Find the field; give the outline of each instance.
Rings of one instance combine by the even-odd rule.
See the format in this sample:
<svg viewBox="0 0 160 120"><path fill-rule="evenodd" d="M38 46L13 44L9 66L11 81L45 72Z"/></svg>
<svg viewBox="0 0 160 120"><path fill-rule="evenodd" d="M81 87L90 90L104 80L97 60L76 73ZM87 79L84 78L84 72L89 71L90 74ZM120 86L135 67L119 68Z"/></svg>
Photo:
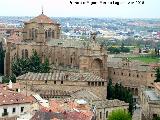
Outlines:
<svg viewBox="0 0 160 120"><path fill-rule="evenodd" d="M143 57L145 56L142 56L138 57L129 57L129 60L138 60L145 63L155 63L160 62L160 57L155 57L147 56Z"/></svg>

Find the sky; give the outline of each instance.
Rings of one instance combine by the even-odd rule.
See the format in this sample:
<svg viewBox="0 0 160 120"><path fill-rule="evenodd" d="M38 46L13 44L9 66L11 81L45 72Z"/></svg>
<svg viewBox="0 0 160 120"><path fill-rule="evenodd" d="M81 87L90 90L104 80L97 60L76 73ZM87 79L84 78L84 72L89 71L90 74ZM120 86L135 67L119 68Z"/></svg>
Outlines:
<svg viewBox="0 0 160 120"><path fill-rule="evenodd" d="M106 17L127 18L160 18L160 0L144 0L144 4L140 4L136 3L132 4L127 4L130 2L136 2L136 0L115 0L115 2L120 2L120 5L106 4L100 4L100 1L105 2L113 1L113 0L0 0L0 16L36 16L40 14L41 14L42 8L43 5L44 14L51 17ZM87 2L85 1L89 1L89 3L77 5L75 2ZM93 5L89 4L92 2L97 2L97 4ZM70 1L73 3L71 5Z"/></svg>

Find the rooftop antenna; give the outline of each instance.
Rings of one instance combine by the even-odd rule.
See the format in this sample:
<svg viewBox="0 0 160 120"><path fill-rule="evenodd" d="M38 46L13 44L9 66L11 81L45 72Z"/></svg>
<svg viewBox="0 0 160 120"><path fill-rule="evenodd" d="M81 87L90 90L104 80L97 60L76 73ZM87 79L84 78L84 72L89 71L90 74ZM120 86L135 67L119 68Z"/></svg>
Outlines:
<svg viewBox="0 0 160 120"><path fill-rule="evenodd" d="M43 10L43 6L41 6L42 11L42 15L44 13Z"/></svg>

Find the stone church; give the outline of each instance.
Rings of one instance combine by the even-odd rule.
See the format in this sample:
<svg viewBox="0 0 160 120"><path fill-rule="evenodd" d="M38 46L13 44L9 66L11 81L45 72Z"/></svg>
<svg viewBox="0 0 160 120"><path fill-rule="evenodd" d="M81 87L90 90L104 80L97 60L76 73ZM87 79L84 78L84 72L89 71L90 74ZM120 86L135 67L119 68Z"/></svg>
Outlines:
<svg viewBox="0 0 160 120"><path fill-rule="evenodd" d="M69 66L72 68L77 68L82 72L91 72L98 75L105 79L107 78L107 71L106 67L107 55L103 47L96 43L95 38L95 34L93 33L91 37L91 42L86 41L68 40L64 40L60 38L60 31L61 29L60 24L43 14L43 11L42 14L26 22L24 22L24 27L22 33L22 40L19 42L14 43L10 41L7 42L5 73L9 75L11 74L11 65L13 61L17 58L26 58L32 55L34 49L38 54L39 54L43 62L45 58L49 59L50 64L53 64L57 66L61 65L62 66Z"/></svg>
<svg viewBox="0 0 160 120"><path fill-rule="evenodd" d="M102 78L106 81L110 78L112 79L113 83L120 82L127 88L131 90L134 94L138 95L138 90L141 85L150 86L153 82L155 78L154 75L154 71L151 69L146 69L146 66L142 65L138 65L130 62L126 60L119 62L114 63L113 61L108 62L108 56L106 51L103 46L96 42L96 34L94 33L91 34L90 41L78 40L70 40L61 38L61 28L60 24L43 14L43 11L40 15L26 22L24 22L24 26L22 30L22 38L19 40L13 41L15 40L7 40L6 46L5 67L4 71L6 75L10 75L12 73L11 66L14 60L18 58L27 58L31 56L34 49L40 56L43 63L46 57L49 59L49 63L55 68L59 69L60 66L65 69L66 68L76 69L80 73L91 73ZM97 83L90 83L94 86Z"/></svg>

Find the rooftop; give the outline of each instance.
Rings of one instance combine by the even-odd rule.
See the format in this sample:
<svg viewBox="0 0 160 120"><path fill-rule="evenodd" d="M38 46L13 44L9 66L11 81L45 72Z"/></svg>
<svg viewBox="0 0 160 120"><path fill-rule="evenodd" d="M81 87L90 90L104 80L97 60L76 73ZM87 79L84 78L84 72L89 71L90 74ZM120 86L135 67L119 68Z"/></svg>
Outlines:
<svg viewBox="0 0 160 120"><path fill-rule="evenodd" d="M54 21L50 18L42 13L43 14L41 14L38 16L32 19L27 22L24 23L41 23L54 24L59 24L55 21Z"/></svg>
<svg viewBox="0 0 160 120"><path fill-rule="evenodd" d="M60 71L55 71L52 73L35 73L29 72L25 74L18 77L17 76L17 80L57 80L62 81L60 80L69 81L107 81L103 79L102 78L91 73L75 73L69 72L71 73Z"/></svg>
<svg viewBox="0 0 160 120"><path fill-rule="evenodd" d="M144 93L149 99L151 101L159 101L160 103L160 96L158 96L154 90L145 90Z"/></svg>
<svg viewBox="0 0 160 120"><path fill-rule="evenodd" d="M83 99L89 102L90 100L94 101L98 100L102 100L100 98L93 93L87 90L83 89L76 91L71 93L71 97L75 99Z"/></svg>
<svg viewBox="0 0 160 120"><path fill-rule="evenodd" d="M0 89L0 105L4 105L17 104L31 103L33 101L28 97L27 97L24 95L14 91L7 89L7 86L2 86L1 84Z"/></svg>
<svg viewBox="0 0 160 120"><path fill-rule="evenodd" d="M98 101L94 102L94 104L96 107L97 108L107 108L118 107L123 106L127 106L130 104L123 102L125 101L121 101L117 99L111 100L107 100L107 99L104 101Z"/></svg>
<svg viewBox="0 0 160 120"><path fill-rule="evenodd" d="M83 105L83 107L79 106L79 104L73 100L58 100L60 101L53 99L48 103L50 103L50 107L48 108L43 108L35 114L33 118L31 119L34 120L39 120L38 118L38 116L40 116L39 118L41 118L41 119L45 117L45 118L48 117L53 120L61 119L68 120L91 120L91 119L93 115L94 114L90 111L90 107L86 105Z"/></svg>

